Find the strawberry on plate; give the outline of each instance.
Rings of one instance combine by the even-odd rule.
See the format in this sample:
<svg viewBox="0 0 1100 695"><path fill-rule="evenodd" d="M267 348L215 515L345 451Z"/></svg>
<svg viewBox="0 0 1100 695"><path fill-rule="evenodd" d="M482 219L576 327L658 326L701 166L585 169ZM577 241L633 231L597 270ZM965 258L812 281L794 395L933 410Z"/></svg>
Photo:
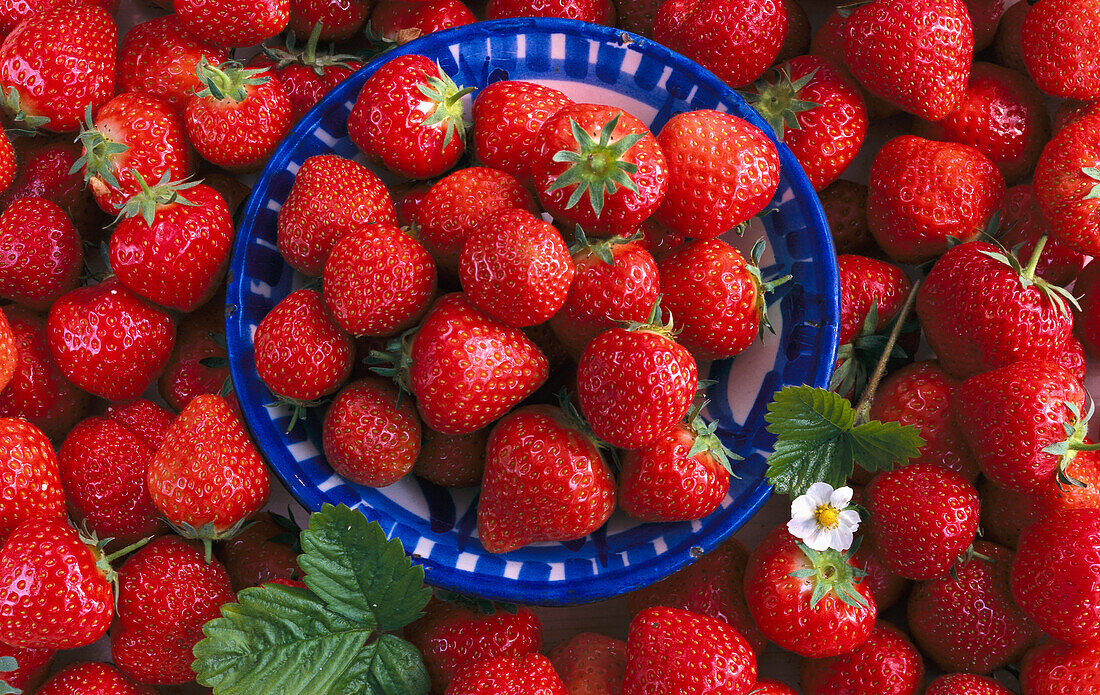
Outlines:
<svg viewBox="0 0 1100 695"><path fill-rule="evenodd" d="M402 399L394 383L374 375L347 384L334 399L324 416L322 439L326 459L336 472L356 484L374 487L384 487L395 483L411 470L419 454L421 431L420 420L410 399Z"/></svg>
<svg viewBox="0 0 1100 695"><path fill-rule="evenodd" d="M626 664L627 644L621 640L595 633L583 632L556 646L547 655L570 695L616 695L621 693Z"/></svg>
<svg viewBox="0 0 1100 695"><path fill-rule="evenodd" d="M420 453L413 467L413 473L419 477L445 487L469 487L480 484L483 476L485 463L485 453L489 431L485 428L474 432L460 435L444 435L423 427Z"/></svg>
<svg viewBox="0 0 1100 695"><path fill-rule="evenodd" d="M531 166L539 145L537 137L542 125L553 115L574 101L560 91L540 84L513 80L504 80L489 85L479 92L473 104L474 135L474 149L479 160L488 166L510 174L524 184L532 182Z"/></svg>
<svg viewBox="0 0 1100 695"><path fill-rule="evenodd" d="M842 655L821 659L803 659L801 669L801 681L805 695L832 695L843 692L871 695L912 695L921 692L924 680L924 666L919 652L903 632L888 623L878 622L868 639L853 651Z"/></svg>

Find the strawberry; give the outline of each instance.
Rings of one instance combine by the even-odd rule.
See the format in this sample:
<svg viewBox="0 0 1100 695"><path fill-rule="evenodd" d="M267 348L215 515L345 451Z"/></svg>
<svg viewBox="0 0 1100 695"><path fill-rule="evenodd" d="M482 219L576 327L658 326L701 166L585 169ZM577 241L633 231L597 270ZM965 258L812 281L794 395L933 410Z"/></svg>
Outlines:
<svg viewBox="0 0 1100 695"><path fill-rule="evenodd" d="M421 425L414 408L408 399L402 401L394 384L376 375L350 383L342 389L325 414L323 428L323 447L327 461L339 475L357 484L373 487L384 487L395 483L411 470L419 453Z"/></svg>
<svg viewBox="0 0 1100 695"><path fill-rule="evenodd" d="M992 44L1002 16L1005 10L1005 0L963 0L971 20L974 39L974 49L975 53L982 51Z"/></svg>
<svg viewBox="0 0 1100 695"><path fill-rule="evenodd" d="M384 337L395 335L415 325L435 297L437 285L436 263L421 243L411 235L388 223L365 225L345 235L333 246L323 270L324 301L337 325L349 334Z"/></svg>
<svg viewBox="0 0 1100 695"><path fill-rule="evenodd" d="M210 45L184 27L175 13L141 22L128 31L122 41L118 58L120 87L127 92L138 92L163 100L180 110L193 94L204 87L197 73L198 64L203 58L208 63L217 65L226 59L225 51Z"/></svg>
<svg viewBox="0 0 1100 695"><path fill-rule="evenodd" d="M297 564L298 553L295 549L298 543L300 530L291 517L284 517L268 512L259 512L241 532L232 538L220 542L216 548L216 555L223 564L230 579L233 590L238 592L248 588L280 580L294 581L300 578L301 572Z"/></svg>
<svg viewBox="0 0 1100 695"><path fill-rule="evenodd" d="M148 469L147 482L154 504L172 525L183 532L206 541L233 535L244 521L265 504L269 490L269 478L264 462L248 437L241 422L224 399L215 395L202 395L193 399L170 426Z"/></svg>
<svg viewBox="0 0 1100 695"><path fill-rule="evenodd" d="M539 212L529 192L511 175L498 170L481 167L467 167L448 175L432 185L416 208L412 219L418 230L420 241L436 260L440 267L450 275L457 276L460 258L465 241L474 229L491 214L519 208L533 214Z"/></svg>
<svg viewBox="0 0 1100 695"><path fill-rule="evenodd" d="M124 676L114 665L92 662L78 662L69 665L51 677L49 681L36 691L36 695L156 695L156 690L151 686L137 684Z"/></svg>
<svg viewBox="0 0 1100 695"><path fill-rule="evenodd" d="M287 35L285 47L263 47L263 52L253 57L248 63L249 67L268 68L270 73L280 81L290 100L293 121L297 122L333 88L363 65L362 61L351 55L318 52L317 45L323 25L317 24L309 34L309 39L305 47L298 51L292 33ZM353 2L349 4L356 7L359 3Z"/></svg>
<svg viewBox="0 0 1100 695"><path fill-rule="evenodd" d="M111 658L124 674L140 682L161 684L184 683L194 679L192 649L203 636L203 624L220 616L220 607L235 600L225 568L217 561L203 556L202 547L175 536L163 536L154 540L130 557L118 571L117 627L112 633Z"/></svg>
<svg viewBox="0 0 1100 695"><path fill-rule="evenodd" d="M65 515L65 500L56 456L50 443L41 431L23 420L5 417L0 419L0 454L2 487L0 497L0 539L7 537L17 526L34 517L63 519Z"/></svg>
<svg viewBox="0 0 1100 695"><path fill-rule="evenodd" d="M1076 695L1100 687L1100 653L1093 644L1080 646L1072 646L1053 641L1049 641L1029 651L1021 665L1020 682L1028 695Z"/></svg>
<svg viewBox="0 0 1100 695"><path fill-rule="evenodd" d="M232 61L215 66L203 59L199 61L198 74L205 87L186 102L183 111L188 138L201 156L211 163L237 173L253 171L263 166L270 155L288 133L292 124L292 116L290 100L280 81L264 68L245 68L238 62Z"/></svg>
<svg viewBox="0 0 1100 695"><path fill-rule="evenodd" d="M434 183L427 181L408 181L398 183L392 190L395 211L398 222L397 226L408 227L416 223L416 217L420 206ZM422 228L418 225L418 240L425 243L422 233ZM469 167L455 172L456 174L473 169L480 169L476 167ZM433 253L433 258L439 255ZM530 200L530 193L526 196Z"/></svg>
<svg viewBox="0 0 1100 695"><path fill-rule="evenodd" d="M1012 691L991 678L985 676L970 674L949 674L940 677L931 683L926 691L926 695L1012 695Z"/></svg>
<svg viewBox="0 0 1100 695"><path fill-rule="evenodd" d="M15 142L15 152L19 167L15 180L9 188L0 194L0 208L7 208L14 200L31 197L46 198L63 208L83 238L90 241L99 239L103 234L107 221L106 216L98 206L79 172L71 170L83 151L79 145L73 142L70 137L52 137L19 138Z"/></svg>
<svg viewBox="0 0 1100 695"><path fill-rule="evenodd" d="M488 659L504 657L519 658L538 653L542 645L542 625L536 614L528 607L502 607L490 603L486 605L462 600L457 597L454 601L432 600L426 608L423 616L405 628L404 637L421 652L432 684L432 692L443 693L454 678L469 668Z"/></svg>
<svg viewBox="0 0 1100 695"><path fill-rule="evenodd" d="M1053 131L1058 132L1068 126L1084 117L1092 115L1100 115L1100 100L1087 102L1071 100L1066 100L1058 107L1054 117Z"/></svg>
<svg viewBox="0 0 1100 695"><path fill-rule="evenodd" d="M88 407L89 397L65 378L50 357L46 336L46 319L19 306L6 306L3 311L12 330L18 355L17 367L7 387L0 391L0 416L23 419L40 430L49 438L60 439L83 417Z"/></svg>
<svg viewBox="0 0 1100 695"><path fill-rule="evenodd" d="M224 338L225 300L220 296L216 296L200 308L184 317L179 324L174 348L163 373L158 381L158 390L167 405L177 412L183 409L195 396L206 393L220 393L229 378L228 361Z"/></svg>
<svg viewBox="0 0 1100 695"><path fill-rule="evenodd" d="M759 267L764 248L763 237L753 247L748 259L732 246L718 239L707 239L690 242L666 256L659 265L663 306L674 318L679 328L678 341L699 359L723 359L742 353L766 328L773 331L767 313L767 294L791 277L786 276L769 281L764 281Z"/></svg>
<svg viewBox="0 0 1100 695"><path fill-rule="evenodd" d="M0 392L10 383L18 366L19 356L16 344L16 338L5 316L0 311Z"/></svg>
<svg viewBox="0 0 1100 695"><path fill-rule="evenodd" d="M823 189L844 171L859 151L866 135L868 120L864 103L857 86L843 68L825 57L809 55L795 58L766 73L747 93L746 98L767 121L782 142L786 143L801 164L815 190Z"/></svg>
<svg viewBox="0 0 1100 695"><path fill-rule="evenodd" d="M233 48L253 46L278 34L286 28L290 12L290 0L244 0L208 2L204 0L180 0L172 5L180 23L195 36L204 38L220 48Z"/></svg>
<svg viewBox="0 0 1100 695"><path fill-rule="evenodd" d="M545 322L563 306L575 273L573 262L568 249L556 227L525 210L510 209L492 212L467 236L459 260L459 276L463 290L473 305L492 317L509 325L519 327L535 325Z"/></svg>
<svg viewBox="0 0 1100 695"><path fill-rule="evenodd" d="M974 47L972 24L963 0L875 0L853 10L844 23L844 60L851 72L870 93L926 120L937 120L946 116L957 108L964 98Z"/></svg>
<svg viewBox="0 0 1100 695"><path fill-rule="evenodd" d="M478 20L467 6L459 0L377 0L370 17L369 30L384 42L402 45L421 36L443 30L473 23Z"/></svg>
<svg viewBox="0 0 1100 695"><path fill-rule="evenodd" d="M596 435L613 446L629 449L645 446L672 429L687 413L698 386L698 372L694 357L671 337L671 325L658 324L662 309L656 302L647 323L609 329L588 344L581 358L577 372L578 393L581 409Z"/></svg>
<svg viewBox="0 0 1100 695"><path fill-rule="evenodd" d="M83 250L80 238L74 226L63 210L53 201L37 197L27 197L12 201L0 215L0 283L0 295L34 309L46 309L59 297L77 285L83 260Z"/></svg>
<svg viewBox="0 0 1100 695"><path fill-rule="evenodd" d="M809 19L803 6L796 0L783 0L784 9L787 16L787 27L781 48L775 59L775 63L780 63L791 60L809 53L812 29Z"/></svg>
<svg viewBox="0 0 1100 695"><path fill-rule="evenodd" d="M731 538L710 552L667 578L628 594L627 599L630 613L633 618L647 608L662 606L676 608L725 621L743 636L755 653L762 653L768 642L750 616L744 593L744 575L749 555L748 549L738 540Z"/></svg>
<svg viewBox="0 0 1100 695"><path fill-rule="evenodd" d="M175 418L173 414L151 401L144 399L138 399L122 404L112 404L108 406L104 416L120 423L155 449L159 448L163 442L168 429Z"/></svg>
<svg viewBox="0 0 1100 695"><path fill-rule="evenodd" d="M617 27L641 35L647 38L652 38L654 25L658 10L664 0L617 0L616 4L617 12Z"/></svg>
<svg viewBox="0 0 1100 695"><path fill-rule="evenodd" d="M0 133L0 191L4 191L12 184L15 179L17 171L17 164L15 151L12 145L11 141L5 133Z"/></svg>
<svg viewBox="0 0 1100 695"><path fill-rule="evenodd" d="M1004 366L1023 359L1048 359L1063 349L1072 328L1072 316L1066 304L1065 291L1035 276L1035 268L1043 246L1040 241L1026 268L1011 254L985 242L972 242L953 247L935 265L917 294L916 311L926 338L945 370L954 376L963 377Z"/></svg>
<svg viewBox="0 0 1100 695"><path fill-rule="evenodd" d="M573 104L564 107L544 122L537 136L538 144L530 167L541 204L559 223L580 226L588 233L600 236L629 235L658 208L668 186L668 168L663 150L646 126L635 117L617 108L595 104Z"/></svg>
<svg viewBox="0 0 1100 695"><path fill-rule="evenodd" d="M21 22L27 17L31 15L60 3L55 0L7 0L0 4L0 35L5 35L9 33ZM95 5L101 7L112 15L117 12L119 4L118 0L91 0L83 4Z"/></svg>
<svg viewBox="0 0 1100 695"><path fill-rule="evenodd" d="M716 237L744 223L763 210L776 192L779 179L779 159L774 144L756 127L737 117L713 110L699 110L674 115L658 133L658 141L668 160L668 191L656 215L658 221L679 236L700 239Z"/></svg>
<svg viewBox="0 0 1100 695"><path fill-rule="evenodd" d="M289 18L287 26L291 33L301 36L309 36L319 25L318 39L325 41L344 41L354 36L364 25L372 11L375 0L289 0Z"/></svg>
<svg viewBox="0 0 1100 695"><path fill-rule="evenodd" d="M1049 360L1063 367L1080 380L1084 380L1087 364L1083 344L1071 334L1062 346L1058 348L1049 356Z"/></svg>
<svg viewBox="0 0 1100 695"><path fill-rule="evenodd" d="M332 246L345 234L367 224L377 223L398 224L389 193L380 179L367 168L351 160L334 155L318 155L306 159L298 170L289 194L279 213L277 227L277 244L279 251L293 268L309 276L320 277Z"/></svg>
<svg viewBox="0 0 1100 695"><path fill-rule="evenodd" d="M1040 237L1050 232L1050 225L1040 207L1031 184L1021 184L1007 189L999 227L999 241L1005 248L1014 249L1019 245L1018 256L1029 257L1033 254ZM1054 285L1066 286L1078 277L1087 260L1084 255L1049 237L1036 268L1036 274ZM1077 290L1082 286L1078 283Z"/></svg>
<svg viewBox="0 0 1100 695"><path fill-rule="evenodd" d="M876 608L879 613L884 613L905 598L912 582L895 574L886 568L877 557L873 544L865 533L857 551L852 557L853 565L866 574L862 575L862 584L867 586L875 601Z"/></svg>
<svg viewBox="0 0 1100 695"><path fill-rule="evenodd" d="M154 382L164 368L172 349L175 333L175 322L169 314L136 295L113 277L99 284L78 288L63 295L51 306L47 322L47 338L52 358L68 380L88 392L112 400L125 400L136 398Z"/></svg>
<svg viewBox="0 0 1100 695"><path fill-rule="evenodd" d="M532 161L539 148L538 134L543 124L564 107L575 103L561 91L540 84L511 80L491 83L477 94L473 104L474 146L477 157L487 166L509 173L525 185L532 182Z"/></svg>
<svg viewBox="0 0 1100 695"><path fill-rule="evenodd" d="M1045 147L1037 165L1033 182L1034 192L1044 213L1049 221L1052 238L1085 255L1100 255L1100 167L1100 145L1097 141L1097 135L1100 131L1100 115L1082 118L1059 132Z"/></svg>
<svg viewBox="0 0 1100 695"><path fill-rule="evenodd" d="M924 668L920 655L904 633L888 623L878 622L868 639L853 651L842 655L821 659L803 659L801 670L801 681L805 695L832 695L840 692L864 695L914 695L922 691Z"/></svg>
<svg viewBox="0 0 1100 695"><path fill-rule="evenodd" d="M732 87L748 85L762 74L774 61L782 46L787 28L787 14L780 0L667 0L658 10L653 27L653 39L703 65Z"/></svg>
<svg viewBox="0 0 1100 695"><path fill-rule="evenodd" d="M818 195L825 213L833 243L837 254L866 254L874 246L867 220L867 211L868 189L866 185L840 179L819 191Z"/></svg>
<svg viewBox="0 0 1100 695"><path fill-rule="evenodd" d="M540 654L528 654L521 657L493 657L470 667L453 680L445 695L529 695L533 693L540 695L569 695L556 674L549 660Z"/></svg>
<svg viewBox="0 0 1100 695"><path fill-rule="evenodd" d="M1100 51L1100 3L1096 0L1041 0L1025 17L1022 28L1021 39L1024 60L1029 74L1039 88L1052 96L1087 100L1100 99L1100 60L1097 56Z"/></svg>
<svg viewBox="0 0 1100 695"><path fill-rule="evenodd" d="M548 657L562 680L569 695L615 695L622 692L622 684L625 673L627 644L621 640L594 633L578 633L570 639L559 644L549 652Z"/></svg>
<svg viewBox="0 0 1100 695"><path fill-rule="evenodd" d="M1015 548L1022 531L1029 526L1041 520L1042 514L1033 496L1034 492L1022 493L1002 488L983 477L978 484L978 488L981 501L981 519L984 536L991 541L1010 548Z"/></svg>
<svg viewBox="0 0 1100 695"><path fill-rule="evenodd" d="M428 429L423 429L420 453L412 469L416 475L438 485L449 487L467 487L478 485L483 478L488 430L484 429L461 435L443 435Z"/></svg>
<svg viewBox="0 0 1100 695"><path fill-rule="evenodd" d="M6 685L15 690L16 695L21 692L26 693L35 692L46 676L56 652L51 649L39 649L12 647L0 642L0 659L13 659L15 663L14 668L7 669L8 664L0 667L0 685Z"/></svg>
<svg viewBox="0 0 1100 695"><path fill-rule="evenodd" d="M994 55L997 63L1021 73L1028 74L1027 66L1023 58L1022 35L1022 27L1031 4L1013 3L1005 9L994 40Z"/></svg>
<svg viewBox="0 0 1100 695"><path fill-rule="evenodd" d="M802 546L782 524L772 530L750 555L745 574L745 593L750 613L761 632L781 647L806 657L821 658L849 653L866 641L873 630L876 610L873 596L866 584L854 583L857 572L851 561L851 552L843 556L835 551L818 553Z"/></svg>
<svg viewBox="0 0 1100 695"><path fill-rule="evenodd" d="M41 127L60 133L77 131L88 107L95 111L114 96L116 71L117 28L111 15L101 7L90 4L64 2L31 15L5 37L0 47L0 90L4 97L4 105L16 122L32 128Z"/></svg>
<svg viewBox="0 0 1100 695"><path fill-rule="evenodd" d="M143 538L167 532L167 528L153 504L146 485L147 469L156 449L117 420L104 417L92 417L82 421L68 434L57 455L59 471L69 509L74 519L102 538L114 538L116 547L135 543Z"/></svg>
<svg viewBox="0 0 1100 695"><path fill-rule="evenodd" d="M627 658L622 695L644 695L648 693L673 693L704 692L719 695L745 695L751 691L756 679L756 657L743 637L727 623L717 619L674 608L657 607L644 610L632 619L627 642Z"/></svg>
<svg viewBox="0 0 1100 695"><path fill-rule="evenodd" d="M357 98L348 120L348 128L351 138L363 153L405 178L423 179L437 176L452 168L464 152L466 140L466 124L463 118L462 98L473 88L461 88L432 60L422 55L410 54L397 57L385 63L366 80Z"/></svg>
<svg viewBox="0 0 1100 695"><path fill-rule="evenodd" d="M553 17L577 20L610 26L615 26L616 22L615 6L611 0L489 0L486 7L486 18L491 20L519 17Z"/></svg>
<svg viewBox="0 0 1100 695"><path fill-rule="evenodd" d="M575 420L575 413L567 415L554 406L536 405L518 409L501 419L491 430L486 450L486 464L477 516L479 537L484 548L491 553L505 553L535 542L550 541L567 541L583 537L603 525L615 509L615 482L611 471L593 440Z"/></svg>
<svg viewBox="0 0 1100 695"><path fill-rule="evenodd" d="M78 648L93 643L106 633L115 612L110 578L113 574L105 560L74 531L65 518L31 517L9 534L0 552L0 641L15 647L57 649Z"/></svg>
<svg viewBox="0 0 1100 695"><path fill-rule="evenodd" d="M1064 468L1065 477L1085 484L1081 486L1076 484L1064 485L1046 485L1039 488L1033 493L1033 501L1038 515L1049 516L1063 510L1078 508L1100 509L1100 454L1095 451L1079 451Z"/></svg>
<svg viewBox="0 0 1100 695"><path fill-rule="evenodd" d="M845 30L846 18L851 13L843 12L839 8L827 16L824 21L813 35L809 52L814 55L818 55L829 58L838 66L842 67L851 75L845 57ZM880 120L897 114L901 111L897 106L871 94L863 85L856 82L862 96L869 120Z"/></svg>
<svg viewBox="0 0 1100 695"><path fill-rule="evenodd" d="M949 247L950 237L967 241L977 238L992 214L1001 206L1006 191L1003 176L991 161L972 147L957 143L942 143L904 134L888 142L876 155L871 169L867 212L869 227L875 240L892 260L902 263L921 263L944 253Z"/></svg>
<svg viewBox="0 0 1100 695"><path fill-rule="evenodd" d="M1011 572L1011 589L1017 604L1036 625L1054 639L1073 644L1095 644L1100 636L1100 509L1077 509L1060 512L1025 530L1021 536Z"/></svg>
<svg viewBox="0 0 1100 695"><path fill-rule="evenodd" d="M145 94L129 92L116 96L100 108L93 119L88 111L84 128L77 137L84 149L79 161L84 177L102 209L113 216L124 212L126 202L146 189L141 182L156 182L160 180L182 180L192 173L192 156L181 115L170 103Z"/></svg>

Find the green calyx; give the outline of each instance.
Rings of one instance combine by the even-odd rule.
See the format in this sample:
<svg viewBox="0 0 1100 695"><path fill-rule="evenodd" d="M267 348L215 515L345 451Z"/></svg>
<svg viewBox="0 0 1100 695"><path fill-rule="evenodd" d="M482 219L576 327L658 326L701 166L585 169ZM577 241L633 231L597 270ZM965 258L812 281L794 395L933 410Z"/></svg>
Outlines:
<svg viewBox="0 0 1100 695"><path fill-rule="evenodd" d="M754 243L751 250L747 270L752 276L757 286L756 308L760 318L759 327L759 336L763 341L765 329L774 335L775 331L768 316L767 295L783 284L791 280L793 276L789 274L767 281L763 279L760 268L760 262L766 247L766 239L762 237Z"/></svg>
<svg viewBox="0 0 1100 695"><path fill-rule="evenodd" d="M1073 416L1071 420L1063 424L1066 438L1042 449L1043 452L1060 457L1056 473L1056 481L1059 488L1063 490L1066 486L1077 487L1087 487L1087 484L1068 475L1066 470L1079 451L1095 451L1100 450L1100 444L1089 444L1085 443L1089 423L1094 411L1094 404L1090 401L1088 410L1083 417L1080 410L1076 405L1066 402L1065 406Z"/></svg>
<svg viewBox="0 0 1100 695"><path fill-rule="evenodd" d="M288 434L294 429L298 422L306 420L310 409L320 407L328 400L323 398L311 401L306 401L290 398L283 396L278 396L276 401L265 404L265 407L274 407L283 406L291 409L291 416L283 433Z"/></svg>
<svg viewBox="0 0 1100 695"><path fill-rule="evenodd" d="M384 350L373 350L363 361L374 373L393 379L399 389L399 393L412 393L409 371L412 365L411 350L418 328L412 328L388 341Z"/></svg>
<svg viewBox="0 0 1100 695"><path fill-rule="evenodd" d="M1100 168L1095 166L1093 167L1085 167L1081 169L1082 173L1097 183L1092 186L1089 193L1083 198L1086 200L1100 199Z"/></svg>
<svg viewBox="0 0 1100 695"><path fill-rule="evenodd" d="M464 110L461 99L474 91L473 87L461 88L443 70L437 62L435 75L425 73L426 83L419 85L419 92L436 105L422 124L426 126L442 124L446 127L443 148L448 147L456 134L464 144L467 137L467 125L464 119Z"/></svg>
<svg viewBox="0 0 1100 695"><path fill-rule="evenodd" d="M673 339L679 331L675 329L673 316L670 311L667 322L663 320L663 311L660 305L662 299L662 295L658 295L646 320L642 322L624 322L623 327L629 331L645 331L655 333Z"/></svg>
<svg viewBox="0 0 1100 695"><path fill-rule="evenodd" d="M304 47L299 51L294 31L287 32L285 48L261 47L263 54L274 62L273 68L280 69L293 65L301 65L311 68L318 77L324 76L325 68L330 67L342 67L351 69L351 65L345 61L353 60L358 61L358 56L347 54L336 54L331 46L328 53L318 53L317 48L323 23L318 22L314 27Z"/></svg>
<svg viewBox="0 0 1100 695"><path fill-rule="evenodd" d="M115 539L111 537L100 539L84 525L78 532L79 538L85 545L89 546L95 559L96 568L100 571L108 583L113 587L116 604L118 596L118 579L117 572L113 567L113 563L146 545L153 539L151 535L119 550L108 553L106 547Z"/></svg>
<svg viewBox="0 0 1100 695"><path fill-rule="evenodd" d="M848 605L855 607L868 608L869 604L855 586L866 573L850 564L850 560L858 548L858 543L854 544L849 550L843 553L834 549L819 552L811 549L800 542L796 544L811 563L812 568L793 571L789 576L802 579L811 579L814 585L811 600L811 608L815 608L821 600L831 593Z"/></svg>
<svg viewBox="0 0 1100 695"><path fill-rule="evenodd" d="M774 130L779 140L783 141L786 128L801 130L798 114L821 106L821 104L799 98L800 92L814 79L817 69L795 80L791 78L789 62L776 69L755 82L751 91L740 92L744 99L755 108Z"/></svg>
<svg viewBox="0 0 1100 695"><path fill-rule="evenodd" d="M1037 276L1036 271L1042 253L1049 238L1044 234L1040 238L1037 243L1027 266L1023 266L1017 257L1002 246L999 252L981 250L984 255L1007 265L1016 272L1024 289L1034 286L1055 308L1059 312L1066 316L1070 315L1070 305L1080 310L1077 299L1065 288L1052 284Z"/></svg>
<svg viewBox="0 0 1100 695"><path fill-rule="evenodd" d="M700 413L707 406L707 401L702 401L688 416L689 425L695 434L695 440L688 452L688 458L692 458L700 454L707 453L726 469L735 478L740 478L732 470L731 460L743 460L743 458L727 448L716 432L718 424L717 419L708 424L702 419Z"/></svg>
<svg viewBox="0 0 1100 695"><path fill-rule="evenodd" d="M243 519L220 531L213 522L208 522L196 527L185 522L179 523L169 522L170 526L181 536L188 539L200 541L204 547L204 553L205 563L209 565L212 560L212 542L233 538L252 523L247 519Z"/></svg>
<svg viewBox="0 0 1100 695"><path fill-rule="evenodd" d="M246 87L262 85L271 79L266 73L268 68L246 68L238 61L228 61L216 66L210 64L204 56L200 60L195 71L204 88L196 92L196 96L212 98L216 100L231 99L238 103L245 101L249 95Z"/></svg>
<svg viewBox="0 0 1100 695"><path fill-rule="evenodd" d="M574 120L570 119L572 133L577 145L576 150L562 150L553 155L553 161L571 164L553 183L547 190L552 191L575 186L566 204L566 208L574 208L587 195L591 206L597 218L601 216L607 194L615 194L620 186L636 193L639 188L629 176L638 170L637 163L622 161L627 152L645 136L644 132L629 134L612 142L612 137L621 117L621 112L602 126L598 142Z"/></svg>
<svg viewBox="0 0 1100 695"><path fill-rule="evenodd" d="M49 117L29 115L22 107L20 94L15 87L10 87L8 93L2 97L2 105L18 127L9 131L32 135L36 133L37 129L49 123Z"/></svg>
<svg viewBox="0 0 1100 695"><path fill-rule="evenodd" d="M581 227L577 225L576 229L575 240L569 247L570 254L575 258L580 254L587 253L597 258L601 261L611 266L615 265L613 250L615 246L623 245L637 241L643 238L643 234L639 231L629 237L617 236L606 238L589 239Z"/></svg>
<svg viewBox="0 0 1100 695"><path fill-rule="evenodd" d="M123 206L119 214L119 219L126 219L136 217L140 215L147 225L152 226L158 208L171 204L178 204L192 206L197 205L181 196L179 192L197 186L200 181L179 181L173 182L169 181L170 172L165 172L160 180L155 184L150 186L135 168L130 171L141 188L139 192L130 197Z"/></svg>
<svg viewBox="0 0 1100 695"><path fill-rule="evenodd" d="M89 181L94 178L98 178L113 188L118 188L119 184L115 173L117 169L116 158L130 149L127 145L111 140L95 127L90 103L85 110L85 123L77 138L84 150L82 156L74 162L68 173L72 174L84 168L84 181Z"/></svg>

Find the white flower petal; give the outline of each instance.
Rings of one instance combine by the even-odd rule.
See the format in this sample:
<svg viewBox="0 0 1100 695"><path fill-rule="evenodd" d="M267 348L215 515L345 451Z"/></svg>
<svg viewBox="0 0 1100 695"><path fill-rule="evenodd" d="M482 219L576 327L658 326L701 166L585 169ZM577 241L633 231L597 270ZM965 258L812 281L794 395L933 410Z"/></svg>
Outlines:
<svg viewBox="0 0 1100 695"><path fill-rule="evenodd" d="M822 482L817 482L810 486L805 495L811 500L815 508L820 505L828 503L833 492L833 488L829 484Z"/></svg>
<svg viewBox="0 0 1100 695"><path fill-rule="evenodd" d="M809 536L818 530L816 522L812 517L807 519L792 519L787 525L788 531L794 536L804 540Z"/></svg>
<svg viewBox="0 0 1100 695"><path fill-rule="evenodd" d="M792 518L812 518L815 512L816 506L806 495L796 498L791 505L791 514Z"/></svg>
<svg viewBox="0 0 1100 695"><path fill-rule="evenodd" d="M853 531L845 526L842 526L834 531L833 541L831 545L834 549L842 552L848 550L852 545L854 538Z"/></svg>
<svg viewBox="0 0 1100 695"><path fill-rule="evenodd" d="M821 552L826 550L830 547L831 535L829 531L817 527L814 532L808 538L804 539L806 546L813 550Z"/></svg>
<svg viewBox="0 0 1100 695"><path fill-rule="evenodd" d="M838 516L838 523L839 527L849 529L853 532L858 529L861 521L859 514L853 510L844 510Z"/></svg>
<svg viewBox="0 0 1100 695"><path fill-rule="evenodd" d="M853 489L846 486L836 489L831 495L830 502L836 509L844 509L850 504L853 494Z"/></svg>

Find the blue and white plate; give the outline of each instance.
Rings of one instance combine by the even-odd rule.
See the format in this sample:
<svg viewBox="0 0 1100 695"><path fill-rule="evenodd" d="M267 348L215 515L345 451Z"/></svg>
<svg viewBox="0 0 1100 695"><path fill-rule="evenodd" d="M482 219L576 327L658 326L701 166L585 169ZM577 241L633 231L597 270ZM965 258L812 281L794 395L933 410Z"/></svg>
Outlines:
<svg viewBox="0 0 1100 695"><path fill-rule="evenodd" d="M652 41L611 28L567 20L519 19L478 23L426 36L375 60L342 83L302 120L274 155L251 194L235 244L228 292L227 335L233 381L248 425L273 468L303 505L313 511L326 502L359 508L393 537L399 538L435 586L492 599L535 604L567 604L597 600L638 588L663 578L723 541L757 511L771 491L764 477L764 457L774 442L762 419L773 392L788 384L826 385L833 366L839 318L838 271L824 216L812 188L788 147L778 144L783 171L771 214L754 223L744 237L727 239L746 253L759 236L766 233L765 278L791 273L794 280L780 287L769 312L777 332L736 358L711 364L710 412L729 447L745 457L721 507L707 518L692 523L640 524L617 512L603 529L574 542L537 544L501 556L485 552L476 534L477 489L448 490L410 476L385 489L354 486L334 473L321 454L320 411L285 434L290 412L278 406L254 369L253 334L258 323L278 301L303 283L276 251L276 218L302 162L312 155L333 153L363 161L347 134L346 121L363 82L384 62L400 54L419 53L436 60L459 85L481 88L495 81L514 79L534 81L560 89L575 100L620 106L657 130L677 112L707 108L731 112L772 134L761 118L711 72Z"/></svg>

